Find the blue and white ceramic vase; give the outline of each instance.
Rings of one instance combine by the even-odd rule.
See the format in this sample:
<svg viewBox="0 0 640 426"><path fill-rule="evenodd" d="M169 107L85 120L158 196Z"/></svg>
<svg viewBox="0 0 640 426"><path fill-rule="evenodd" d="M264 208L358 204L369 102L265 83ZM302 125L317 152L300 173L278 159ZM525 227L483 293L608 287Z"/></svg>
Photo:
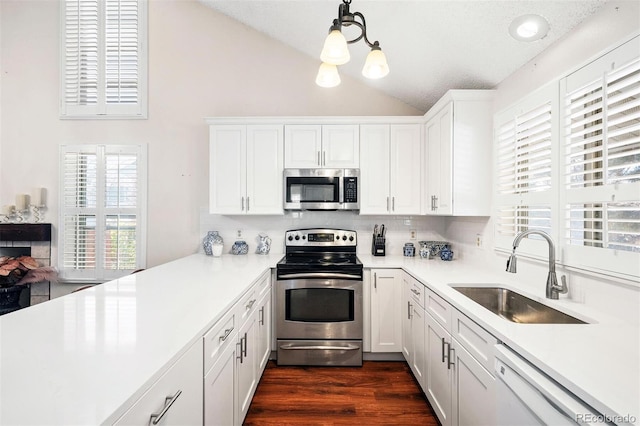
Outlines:
<svg viewBox="0 0 640 426"><path fill-rule="evenodd" d="M218 231L209 231L203 240L203 246L205 254L210 256L213 255L213 244L223 244L223 238L219 235Z"/></svg>
<svg viewBox="0 0 640 426"><path fill-rule="evenodd" d="M245 255L247 254L249 249L248 245L245 241L241 240L234 242L233 247L232 245L231 253L235 255Z"/></svg>
<svg viewBox="0 0 640 426"><path fill-rule="evenodd" d="M440 258L445 261L451 261L453 258L453 251L448 247L444 247L440 252Z"/></svg>

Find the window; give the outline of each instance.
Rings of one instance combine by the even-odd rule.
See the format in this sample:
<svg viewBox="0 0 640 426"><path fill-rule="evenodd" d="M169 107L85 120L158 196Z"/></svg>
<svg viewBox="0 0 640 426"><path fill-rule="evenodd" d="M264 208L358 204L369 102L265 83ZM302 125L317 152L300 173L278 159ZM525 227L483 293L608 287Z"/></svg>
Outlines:
<svg viewBox="0 0 640 426"><path fill-rule="evenodd" d="M65 279L97 280L102 281L119 277L145 266L146 176L146 148L141 146L81 145L77 146L62 146L61 151L61 176L60 180L61 196L61 208L59 250L61 275Z"/></svg>
<svg viewBox="0 0 640 426"><path fill-rule="evenodd" d="M61 118L146 118L146 72L147 68L146 47L147 42L146 25L146 0L63 0L61 11L62 44L61 55Z"/></svg>
<svg viewBox="0 0 640 426"><path fill-rule="evenodd" d="M640 43L637 38L600 59L562 80L564 109L563 202L565 229L563 238L567 248L568 259L573 263L586 264L596 268L608 269L615 265L615 269L636 276L640 275L639 259L640 245L640 58L638 54Z"/></svg>
<svg viewBox="0 0 640 426"><path fill-rule="evenodd" d="M555 192L552 184L554 151L552 141L555 135L553 113L558 110L553 100L555 86L548 86L529 96L513 107L496 115L494 122L495 127L497 184L496 203L497 207L495 229L497 247L510 250L515 236L521 232L532 229L544 231L553 236L556 231L557 225L552 217L552 202ZM546 251L546 243L537 235L529 235L520 252L543 255Z"/></svg>

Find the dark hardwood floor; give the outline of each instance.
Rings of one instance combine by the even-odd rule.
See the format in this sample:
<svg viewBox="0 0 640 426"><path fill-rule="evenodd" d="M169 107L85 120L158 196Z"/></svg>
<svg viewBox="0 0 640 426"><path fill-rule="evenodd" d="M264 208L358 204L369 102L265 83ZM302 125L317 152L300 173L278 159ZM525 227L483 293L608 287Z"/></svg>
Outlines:
<svg viewBox="0 0 640 426"><path fill-rule="evenodd" d="M434 426L438 425L436 417L405 362L393 362L365 361L362 367L300 367L278 366L271 360L262 377L243 425L369 425L373 424L386 425L417 425Z"/></svg>

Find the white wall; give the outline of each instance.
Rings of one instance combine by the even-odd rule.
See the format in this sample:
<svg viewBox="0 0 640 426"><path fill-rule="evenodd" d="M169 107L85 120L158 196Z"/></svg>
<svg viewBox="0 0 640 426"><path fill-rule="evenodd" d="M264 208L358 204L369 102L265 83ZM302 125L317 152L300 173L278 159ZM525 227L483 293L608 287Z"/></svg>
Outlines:
<svg viewBox="0 0 640 426"><path fill-rule="evenodd" d="M422 115L423 111L419 111L345 76L339 90L322 89L314 84L318 63L317 58L308 57L218 13L194 0L154 0L149 2L149 118L145 120L60 120L58 112L59 90L59 2L48 0L0 0L0 124L0 205L13 204L16 193L30 193L33 187L47 187L49 208L44 219L54 224L54 245L56 241L58 182L58 146L63 143L114 143L123 144L146 143L149 148L149 207L147 266L152 266L193 253L198 249L201 236L200 209L208 204L208 128L203 117L228 116L366 115Z"/></svg>
<svg viewBox="0 0 640 426"><path fill-rule="evenodd" d="M499 84L494 103L494 111L500 111L542 85L572 72L625 41L640 31L640 1L615 1L605 4L600 12L588 19L529 63ZM558 268L558 275L567 274L571 299L635 323L640 322L640 283ZM447 239L453 242L456 256L491 266L498 271L504 271L507 255L495 253L493 249L494 224L492 218L450 218L446 221L444 233ZM548 264L519 258L518 280L523 284L538 291L545 286ZM479 233L482 237L484 247L476 248L476 237Z"/></svg>

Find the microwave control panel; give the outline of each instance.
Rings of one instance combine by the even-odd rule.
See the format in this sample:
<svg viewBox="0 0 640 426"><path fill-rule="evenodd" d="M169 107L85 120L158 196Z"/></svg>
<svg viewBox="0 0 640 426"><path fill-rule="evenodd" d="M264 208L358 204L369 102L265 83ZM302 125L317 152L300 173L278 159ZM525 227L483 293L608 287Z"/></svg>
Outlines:
<svg viewBox="0 0 640 426"><path fill-rule="evenodd" d="M344 203L357 203L358 201L357 181L358 177L344 177Z"/></svg>

